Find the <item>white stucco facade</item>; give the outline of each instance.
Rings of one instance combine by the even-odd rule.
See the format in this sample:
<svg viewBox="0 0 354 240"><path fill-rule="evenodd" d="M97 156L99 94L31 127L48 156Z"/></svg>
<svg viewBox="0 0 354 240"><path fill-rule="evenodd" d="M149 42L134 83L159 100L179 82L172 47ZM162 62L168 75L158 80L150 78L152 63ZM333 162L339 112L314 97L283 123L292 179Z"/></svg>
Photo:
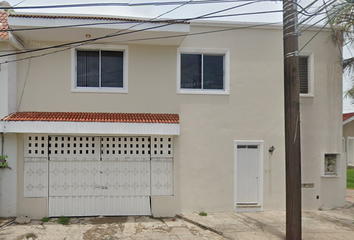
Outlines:
<svg viewBox="0 0 354 240"><path fill-rule="evenodd" d="M191 23L188 35L179 44L159 45L160 41L147 43L143 41L131 42L127 39L123 42L100 41L105 45L122 45L129 50L128 73L129 91L124 93L72 92L72 54L69 50L17 62L17 99L10 99L8 103L18 102L18 111L156 113L177 113L180 120L179 135L174 136L173 170L174 196L152 196L152 215L157 216L171 216L178 213L198 211L235 211L235 141L262 142L262 166L261 170L262 200L261 210L285 210L285 174L283 64L282 29L278 27L240 29L213 33L205 33L229 28L231 25L195 24ZM341 153L342 132L341 109L341 69L339 64L340 56L337 49L326 42L330 32L322 31L303 51L313 54L313 96L301 96L302 183L308 183L310 187L303 189L303 209L329 208L342 205L345 201L345 182L344 163L338 170L338 175L329 177L323 175L324 154ZM225 94L198 94L178 93L178 53L180 49L203 49L227 51L229 55L229 91ZM40 218L47 214L47 201L43 198L24 198L23 193L23 134L5 134L5 149L7 154L18 161L17 183L11 188L17 190L17 214ZM300 46L309 40L316 31L309 30L300 37ZM49 46L61 43L35 39L37 45ZM100 34L100 29L86 29L84 31ZM7 114L5 107L1 104L2 118ZM273 145L276 149L272 154L268 151ZM37 208L28 208L29 203ZM28 44L33 49L38 46ZM99 136L99 131L91 134ZM2 194L6 188L2 185ZM21 59L29 55L21 55ZM86 133L74 132L79 135ZM1 45L4 50L7 45Z"/></svg>

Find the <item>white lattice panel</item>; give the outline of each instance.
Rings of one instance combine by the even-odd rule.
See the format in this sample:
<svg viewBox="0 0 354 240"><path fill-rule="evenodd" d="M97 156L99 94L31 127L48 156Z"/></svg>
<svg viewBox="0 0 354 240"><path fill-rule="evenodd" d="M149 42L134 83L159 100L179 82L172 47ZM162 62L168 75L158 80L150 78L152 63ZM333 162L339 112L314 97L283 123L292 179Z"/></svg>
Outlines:
<svg viewBox="0 0 354 240"><path fill-rule="evenodd" d="M152 161L151 164L151 175L152 195L155 196L172 196L173 194L173 164L172 160L168 159L163 160L165 161Z"/></svg>
<svg viewBox="0 0 354 240"><path fill-rule="evenodd" d="M137 161L150 159L150 137L101 137L101 152L103 161L112 160L132 160Z"/></svg>
<svg viewBox="0 0 354 240"><path fill-rule="evenodd" d="M171 136L152 136L151 139L151 157L154 158L159 157L157 158L163 157L161 158L173 157L173 137Z"/></svg>
<svg viewBox="0 0 354 240"><path fill-rule="evenodd" d="M48 136L43 134L25 134L24 137L24 157L47 157L48 155L48 150L47 152L48 146Z"/></svg>
<svg viewBox="0 0 354 240"><path fill-rule="evenodd" d="M99 150L99 137L94 137L72 136L49 136L49 156L50 160L77 160L84 161L91 160L96 161L94 160L99 160L100 155Z"/></svg>
<svg viewBox="0 0 354 240"><path fill-rule="evenodd" d="M50 217L66 215L64 216L84 216L107 215L150 215L151 213L150 204L150 200L148 196L114 196L106 197L88 196L83 197L50 197L49 212Z"/></svg>
<svg viewBox="0 0 354 240"><path fill-rule="evenodd" d="M48 191L48 165L47 158L25 158L24 169L24 197L47 197Z"/></svg>

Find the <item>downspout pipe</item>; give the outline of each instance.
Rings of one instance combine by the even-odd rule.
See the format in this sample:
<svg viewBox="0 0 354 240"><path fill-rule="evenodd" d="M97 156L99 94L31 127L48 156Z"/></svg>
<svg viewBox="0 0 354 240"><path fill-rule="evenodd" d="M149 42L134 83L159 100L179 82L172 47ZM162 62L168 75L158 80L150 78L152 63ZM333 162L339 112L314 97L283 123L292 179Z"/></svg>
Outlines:
<svg viewBox="0 0 354 240"><path fill-rule="evenodd" d="M3 154L4 146L4 133L1 133L1 149L0 156L4 155Z"/></svg>

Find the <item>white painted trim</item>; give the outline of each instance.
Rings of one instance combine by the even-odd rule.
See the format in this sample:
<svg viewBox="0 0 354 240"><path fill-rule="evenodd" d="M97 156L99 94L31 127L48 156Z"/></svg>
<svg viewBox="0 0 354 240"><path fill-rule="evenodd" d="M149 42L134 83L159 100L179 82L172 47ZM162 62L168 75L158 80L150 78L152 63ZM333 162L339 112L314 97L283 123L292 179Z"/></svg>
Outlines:
<svg viewBox="0 0 354 240"><path fill-rule="evenodd" d="M135 134L144 135L180 135L180 124L147 123L110 123L88 122L39 122L41 121L33 122L26 121L22 122L7 122L2 121L0 124L0 132L9 133L47 133L54 134L52 133L61 134L104 134L108 135L125 134L131 135Z"/></svg>
<svg viewBox="0 0 354 240"><path fill-rule="evenodd" d="M344 121L343 121L342 125L344 125L354 120L354 116L353 116L349 118Z"/></svg>
<svg viewBox="0 0 354 240"><path fill-rule="evenodd" d="M92 44L90 45L81 46L77 47L73 46L71 49L71 92L84 92L105 93L128 93L128 67L129 51L129 47L126 45L116 45L96 44ZM106 50L119 51L123 51L123 88L119 88L97 87L99 88L91 87L77 87L76 82L76 76L77 64L76 51L77 49L86 50Z"/></svg>
<svg viewBox="0 0 354 240"><path fill-rule="evenodd" d="M9 42L12 46L21 51L25 51L25 45L21 42L10 32L8 33L9 35Z"/></svg>
<svg viewBox="0 0 354 240"><path fill-rule="evenodd" d="M177 51L177 94L200 94L223 95L229 95L230 93L230 50L228 49L218 49L198 48L178 48ZM180 80L181 76L180 69L181 67L180 62L181 60L180 55L184 53L207 54L215 54L224 55L224 89L222 90L217 90L195 89L181 89L181 84Z"/></svg>
<svg viewBox="0 0 354 240"><path fill-rule="evenodd" d="M264 162L263 155L264 141L262 140L235 140L234 143L234 212L238 211L236 207L237 205L237 153L237 146L240 145L258 145L259 147L259 165L258 192L258 205L261 207L256 210L252 209L251 211L263 211L263 166ZM241 211L245 211L244 209Z"/></svg>
<svg viewBox="0 0 354 240"><path fill-rule="evenodd" d="M308 93L306 94L300 94L300 97L304 97L302 98L309 97L314 97L314 60L314 53L312 52L302 52L298 55L301 56L307 56L308 58Z"/></svg>
<svg viewBox="0 0 354 240"><path fill-rule="evenodd" d="M128 29L133 30L143 30L151 32L165 32L188 33L190 28L190 24L176 24L158 23L151 21L149 22L150 19L146 18L142 18L134 17L131 22L123 20L128 17L124 16L120 17L119 16L107 15L108 18L113 18L115 19L84 19L62 18L42 18L38 17L34 18L23 18L14 16L9 16L8 21L9 25L13 27L14 31L18 28L35 27L48 27L68 25L76 25L92 23L102 23L102 24L93 26L89 25L78 26L74 28L81 29L111 29L119 29L124 30ZM102 15L80 14L65 14L57 13L53 14L39 13L40 16L65 16L98 17L102 17ZM133 20L137 20L148 21L146 22L140 22L144 24L138 24ZM118 20L115 18L121 18L122 20ZM144 30L147 28L151 28L152 29ZM161 27L153 28L157 26Z"/></svg>
<svg viewBox="0 0 354 240"><path fill-rule="evenodd" d="M217 27L222 27L235 28L235 30L238 28L246 27L247 28L252 27L252 29L273 29L282 30L284 25L280 22L271 23L261 22L255 22L247 21L249 22L235 21L224 21L217 19L219 20L208 20L202 19L204 20L191 20L190 23L191 26L196 26ZM322 28L324 27L319 25L315 26L310 24L306 24L305 23L304 28L306 27L307 31L316 31L320 30L323 31L328 32L332 31L330 27L326 26L328 27Z"/></svg>

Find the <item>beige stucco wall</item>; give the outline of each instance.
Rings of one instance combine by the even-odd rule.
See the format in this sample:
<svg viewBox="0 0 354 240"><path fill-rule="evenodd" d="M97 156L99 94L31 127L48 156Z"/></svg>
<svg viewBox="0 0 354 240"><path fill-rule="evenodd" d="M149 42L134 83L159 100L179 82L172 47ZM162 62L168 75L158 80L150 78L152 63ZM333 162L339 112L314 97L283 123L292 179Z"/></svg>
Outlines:
<svg viewBox="0 0 354 240"><path fill-rule="evenodd" d="M333 47L330 42L327 34L319 34L315 41L311 41L303 51L314 52L314 97L302 97L300 103L301 114L302 160L302 183L314 183L314 189L303 189L303 204L305 209L330 208L345 204L345 184L346 180L345 169L345 165L340 162L339 177L323 177L324 153L342 153L342 81L341 76L342 70L339 64L340 60L340 50ZM306 44L315 32L311 32L303 35L300 39L300 45ZM344 160L344 156L341 156L341 160Z"/></svg>
<svg viewBox="0 0 354 240"><path fill-rule="evenodd" d="M8 155L7 159L12 170L8 169L0 169L0 216L7 217L16 215L17 199L16 193L17 193L16 187L17 183L17 139L16 134L3 134L4 140L4 145L2 145L2 138L0 135L0 155ZM12 63L8 64L1 64L0 69L0 119L12 112L16 111L17 75L16 63ZM4 51L13 50L13 47L7 42L0 41L0 51ZM15 57L0 57L0 63L13 60Z"/></svg>
<svg viewBox="0 0 354 240"><path fill-rule="evenodd" d="M17 159L19 159L17 150L18 150L17 138L17 134L3 134L4 139L4 143L2 147L2 140L0 135L0 149L3 149L3 153L0 152L0 154L8 155L7 159L10 169L0 169L0 217L11 217L16 216L17 212L17 188L16 188L18 181L18 175L17 171L18 167Z"/></svg>
<svg viewBox="0 0 354 240"><path fill-rule="evenodd" d="M17 108L17 62L10 62L16 60L16 56L9 56L7 57L0 57L0 63L8 62L10 63L2 64L1 63L0 72L0 118L2 118L10 113L15 112ZM15 52L15 48L9 43L0 41L0 51L6 51L6 53L10 53L7 51L11 50Z"/></svg>
<svg viewBox="0 0 354 240"><path fill-rule="evenodd" d="M232 211L234 207L234 140L264 140L264 167L263 172L264 210L285 209L285 182L283 94L282 33L281 29L246 29L213 34L190 36L182 42L181 47L215 48L230 48L230 95L188 95L176 94L176 84L177 46L129 45L129 94L79 93L71 93L71 63L70 50L18 63L18 96L23 95L19 107L19 111L76 111L178 113L180 117L181 134L175 138L174 151L174 197L162 198L153 198L153 210L161 215L165 215L165 209L175 208L176 213L198 211ZM343 191L338 185L343 182L343 178L321 179L321 154L325 152L340 152L341 132L341 94L340 69L335 66L338 60L338 53L333 47L324 44L328 34L320 33L314 42L308 46L306 50L315 49L315 97L301 99L303 150L303 182L315 182L315 189L304 189L304 208L313 208L342 204ZM24 212L27 204L34 204L44 209L42 199L19 199L19 212ZM216 30L212 27L191 27L191 32ZM275 145L276 151L271 156L267 149ZM333 186L337 186L335 194L330 194ZM19 176L20 186L23 181L23 176ZM304 34L308 39L311 35ZM44 43L49 46L54 43ZM19 193L24 190L19 187ZM20 160L19 171L22 165Z"/></svg>

